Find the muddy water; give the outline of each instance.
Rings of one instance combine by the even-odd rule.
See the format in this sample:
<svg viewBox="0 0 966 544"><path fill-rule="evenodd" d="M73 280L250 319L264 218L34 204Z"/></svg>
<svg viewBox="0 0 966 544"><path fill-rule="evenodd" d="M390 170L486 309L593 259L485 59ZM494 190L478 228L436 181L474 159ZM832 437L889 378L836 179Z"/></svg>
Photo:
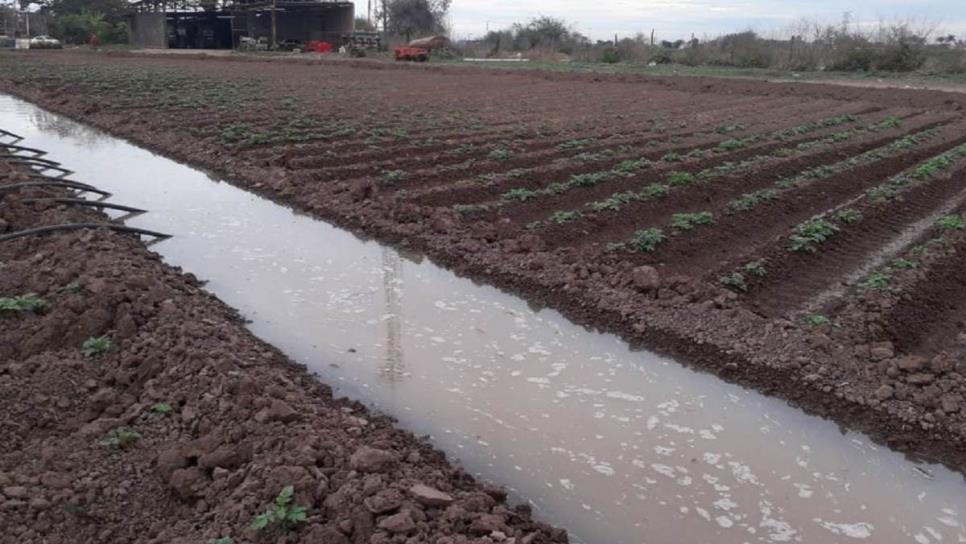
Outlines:
<svg viewBox="0 0 966 544"><path fill-rule="evenodd" d="M475 474L508 485L516 495L532 502L543 520L566 527L577 541L601 544L640 543L845 542L966 542L966 486L962 477L937 466L913 464L857 434L841 432L834 424L806 415L784 403L685 369L671 360L646 352L632 351L618 338L585 330L552 311L530 307L520 299L458 277L424 260L397 252L259 198L196 171L8 97L0 96L0 127L26 136L24 144L45 149L77 173L71 178L95 184L116 194L111 201L152 210L127 224L172 233L176 237L153 246L167 261L210 281L208 289L252 319L251 330L314 370L341 393L364 401L398 418L404 427L431 436L435 444Z"/></svg>

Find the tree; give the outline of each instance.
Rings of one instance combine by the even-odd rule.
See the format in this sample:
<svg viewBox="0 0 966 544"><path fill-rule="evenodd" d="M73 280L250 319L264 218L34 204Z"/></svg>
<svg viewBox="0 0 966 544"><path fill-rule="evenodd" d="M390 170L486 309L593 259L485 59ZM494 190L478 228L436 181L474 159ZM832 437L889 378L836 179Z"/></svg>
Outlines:
<svg viewBox="0 0 966 544"><path fill-rule="evenodd" d="M383 17L388 31L395 34L405 36L407 40L419 35L446 33L445 17L450 5L450 0L389 0L384 2Z"/></svg>
<svg viewBox="0 0 966 544"><path fill-rule="evenodd" d="M376 31L376 26L372 23L365 17L355 17L354 24L354 30L359 31L367 32L371 32Z"/></svg>

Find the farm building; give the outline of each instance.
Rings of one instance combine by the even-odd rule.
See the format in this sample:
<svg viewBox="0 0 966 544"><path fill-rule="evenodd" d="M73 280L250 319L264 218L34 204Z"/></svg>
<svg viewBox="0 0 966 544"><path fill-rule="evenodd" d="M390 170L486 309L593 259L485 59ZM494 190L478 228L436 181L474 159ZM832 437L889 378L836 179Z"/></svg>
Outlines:
<svg viewBox="0 0 966 544"><path fill-rule="evenodd" d="M135 46L149 48L194 49L227 49L237 47L241 38L246 37L256 39L263 38L270 43L272 38L272 15L275 15L275 42L293 41L304 43L313 40L326 41L338 45L343 34L353 32L354 4L350 1L314 0L235 0L221 4L186 2L174 0L142 0L133 4L128 20L130 43Z"/></svg>

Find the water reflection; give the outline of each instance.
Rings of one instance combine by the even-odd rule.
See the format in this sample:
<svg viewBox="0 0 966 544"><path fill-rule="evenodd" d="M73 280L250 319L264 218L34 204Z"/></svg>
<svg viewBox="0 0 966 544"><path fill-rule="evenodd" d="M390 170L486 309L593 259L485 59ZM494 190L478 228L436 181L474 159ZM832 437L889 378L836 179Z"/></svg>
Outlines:
<svg viewBox="0 0 966 544"><path fill-rule="evenodd" d="M435 443L472 471L510 486L516 495L532 501L542 519L567 527L577 540L605 544L635 543L848 542L965 542L966 488L960 476L938 466L916 465L854 433L842 434L834 424L808 416L777 401L689 370L649 352L634 351L614 336L593 333L526 302L316 221L222 183L211 183L206 175L110 138L75 138L71 123L59 119L57 132L36 123L36 107L0 97L0 126L24 134L27 144L42 148L77 172L76 179L98 183L115 194L114 201L152 210L129 223L177 235L155 246L167 261L210 281L207 288L252 319L251 330L316 371L343 394L369 402L418 434L431 434Z"/></svg>

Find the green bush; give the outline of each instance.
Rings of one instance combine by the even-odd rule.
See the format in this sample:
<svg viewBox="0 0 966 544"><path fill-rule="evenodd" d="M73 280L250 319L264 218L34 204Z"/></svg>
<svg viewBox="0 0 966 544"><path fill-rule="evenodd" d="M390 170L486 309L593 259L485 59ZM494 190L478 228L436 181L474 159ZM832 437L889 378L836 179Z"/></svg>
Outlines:
<svg viewBox="0 0 966 544"><path fill-rule="evenodd" d="M617 49L610 47L603 49L601 54L600 61L604 63L613 64L620 62L620 55Z"/></svg>

